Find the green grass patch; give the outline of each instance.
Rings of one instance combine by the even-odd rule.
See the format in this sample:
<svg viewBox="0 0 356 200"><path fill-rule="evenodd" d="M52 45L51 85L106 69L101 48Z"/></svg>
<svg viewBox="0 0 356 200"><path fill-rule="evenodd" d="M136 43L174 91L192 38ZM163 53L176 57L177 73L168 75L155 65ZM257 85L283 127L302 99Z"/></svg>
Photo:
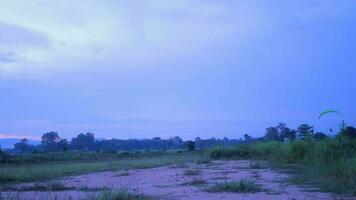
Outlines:
<svg viewBox="0 0 356 200"><path fill-rule="evenodd" d="M223 192L238 193L254 193L262 191L262 190L261 186L257 184L253 181L252 180L242 179L242 180L230 182L227 182L217 183L206 188L205 190L206 192L219 193Z"/></svg>
<svg viewBox="0 0 356 200"><path fill-rule="evenodd" d="M200 157L199 153L169 153L156 156L143 156L132 158L119 158L107 160L92 161L74 162L70 161L66 162L33 163L15 164L0 164L0 183L4 184L8 183L27 182L31 181L51 179L68 176L95 172L106 171L122 170L137 169L150 168L168 165L179 164L190 162L195 162Z"/></svg>
<svg viewBox="0 0 356 200"><path fill-rule="evenodd" d="M85 198L85 200L152 200L155 198L147 196L139 194L134 194L126 190L114 191L107 190L102 192L98 195L90 195Z"/></svg>

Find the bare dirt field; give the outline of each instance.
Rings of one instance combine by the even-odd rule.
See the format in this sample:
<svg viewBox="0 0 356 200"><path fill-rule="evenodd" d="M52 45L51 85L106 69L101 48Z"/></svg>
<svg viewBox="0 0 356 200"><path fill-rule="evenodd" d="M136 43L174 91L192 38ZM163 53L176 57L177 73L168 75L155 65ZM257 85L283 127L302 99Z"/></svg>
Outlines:
<svg viewBox="0 0 356 200"><path fill-rule="evenodd" d="M282 172L263 167L259 163L256 165L255 161L217 161L200 164L190 164L174 166L168 166L149 169L142 169L123 171L118 171L94 173L84 175L68 177L51 181L65 186L62 191L30 191L6 191L1 194L2 198L7 199L23 199L31 200L36 199L40 200L53 199L85 199L90 195L94 195L103 190L120 190L124 189L137 194L142 194L150 196L154 199L169 200L219 200L223 199L228 200L233 200L237 199L246 200L263 200L290 199L301 200L334 199L354 199L351 197L342 197L331 194L318 191L316 188L306 187L302 187L291 184L287 181L288 175ZM209 187L217 183L227 183L242 180L248 180L253 182L260 187L260 191L250 192L225 192L209 191ZM12 187L25 188L23 187L31 188L35 183L18 184Z"/></svg>

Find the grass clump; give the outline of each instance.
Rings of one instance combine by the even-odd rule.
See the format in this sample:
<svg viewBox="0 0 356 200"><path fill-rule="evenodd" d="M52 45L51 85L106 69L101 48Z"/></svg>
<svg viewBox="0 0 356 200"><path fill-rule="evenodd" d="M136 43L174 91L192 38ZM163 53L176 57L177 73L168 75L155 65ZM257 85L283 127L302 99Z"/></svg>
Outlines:
<svg viewBox="0 0 356 200"><path fill-rule="evenodd" d="M201 173L201 171L197 169L189 169L185 171L184 174L184 175L189 176L200 175Z"/></svg>
<svg viewBox="0 0 356 200"><path fill-rule="evenodd" d="M230 182L217 183L213 185L206 188L205 191L215 193L223 192L238 193L254 193L262 191L261 186L250 180L244 179L242 179L242 180Z"/></svg>
<svg viewBox="0 0 356 200"><path fill-rule="evenodd" d="M194 178L194 179L188 182L181 184L184 186L197 186L204 185L208 182L200 178Z"/></svg>
<svg viewBox="0 0 356 200"><path fill-rule="evenodd" d="M116 191L112 191L109 190L101 192L99 195L93 196L89 196L84 199L87 200L152 200L152 198L150 197L139 194L133 194L125 190Z"/></svg>

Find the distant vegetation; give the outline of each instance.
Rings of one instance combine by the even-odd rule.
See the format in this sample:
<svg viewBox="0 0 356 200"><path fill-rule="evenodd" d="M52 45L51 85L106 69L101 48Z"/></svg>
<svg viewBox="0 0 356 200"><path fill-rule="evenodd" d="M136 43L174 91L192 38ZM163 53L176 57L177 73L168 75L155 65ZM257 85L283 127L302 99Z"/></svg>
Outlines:
<svg viewBox="0 0 356 200"><path fill-rule="evenodd" d="M92 133L80 134L69 141L60 137L56 131L43 134L41 145L30 145L25 138L14 145L14 149L0 150L0 181L4 183L29 181L55 178L65 176L99 171L153 167L171 164L183 164L187 162L209 163L211 159L246 159L267 160L279 167L284 167L300 169L307 178L303 181L315 183L328 190L339 192L353 192L356 196L356 131L355 127L347 126L343 120L339 131L334 137L321 132L316 132L313 126L306 124L302 124L295 129L288 128L285 123L280 123L276 126L268 127L263 137L254 138L247 134L241 139L217 139L213 138L205 140L197 138L193 141L183 141L179 136L168 139L157 138L140 140L133 139L125 140L116 139L106 140L97 140ZM252 192L258 191L256 185L246 182L234 182L223 185L216 185L211 191L241 191L246 189ZM197 175L200 171L186 171L185 175ZM330 110L322 113L321 117L328 113L337 111ZM256 164L255 168L261 167Z"/></svg>
<svg viewBox="0 0 356 200"><path fill-rule="evenodd" d="M71 141L61 138L57 132L49 132L42 135L41 145L31 145L26 138L15 144L13 149L7 149L2 151L0 146L0 154L6 152L12 155L21 154L37 154L42 153L65 152L71 151L82 152L116 152L121 151L154 150L189 149L188 150L192 151L196 149L206 149L216 145L223 146L230 146L244 143L243 139L231 139L226 138L222 139L218 139L212 138L203 140L198 137L193 141L184 141L178 136L167 139L162 139L158 137L151 139L130 139L126 140L116 139L112 139L108 140L104 139L96 139L92 133L82 133L71 139ZM0 161L1 163L1 156Z"/></svg>
<svg viewBox="0 0 356 200"><path fill-rule="evenodd" d="M336 137L331 138L321 133L315 133L311 126L305 124L298 127L294 138L294 132L287 129L280 125L277 127L267 129L266 134L263 141L257 139L251 143L228 148L224 147L216 147L210 150L209 155L215 159L257 159L268 160L279 166L294 166L303 171L305 180L302 181L317 184L323 188L331 191L342 192L353 192L356 196L356 129L352 127L346 127L342 128ZM281 142L286 132L293 137L287 142Z"/></svg>

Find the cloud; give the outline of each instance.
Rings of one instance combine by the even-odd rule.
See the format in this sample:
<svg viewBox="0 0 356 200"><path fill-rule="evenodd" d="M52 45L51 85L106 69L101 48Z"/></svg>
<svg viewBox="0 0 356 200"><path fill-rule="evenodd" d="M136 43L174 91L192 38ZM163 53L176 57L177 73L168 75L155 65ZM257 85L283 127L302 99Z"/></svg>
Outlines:
<svg viewBox="0 0 356 200"><path fill-rule="evenodd" d="M0 73L7 73L12 74L21 71L27 68L23 66L27 66L32 62L42 60L40 55L44 55L48 49L49 45L47 39L44 35L39 33L16 25L12 25L0 22Z"/></svg>
<svg viewBox="0 0 356 200"><path fill-rule="evenodd" d="M113 68L118 71L126 68L151 65L160 66L162 62L178 59L192 59L205 48L214 48L228 42L232 38L238 38L242 41L251 35L257 27L259 22L253 9L248 9L244 3L221 3L210 1L198 1L194 4L189 1L152 1L148 2L136 1L130 3L118 1L96 1L92 0L86 1L46 1L34 0L19 3L11 0L6 0L0 10L0 33L7 36L0 38L0 42L7 52L14 53L16 62L11 65L0 67L0 73L17 73L21 76L56 73L60 71L84 70L100 64L102 68Z"/></svg>
<svg viewBox="0 0 356 200"><path fill-rule="evenodd" d="M0 132L0 139L22 139L24 138L32 140L40 140L41 138L42 137L30 135L26 135L12 134L1 134Z"/></svg>
<svg viewBox="0 0 356 200"><path fill-rule="evenodd" d="M14 54L12 53L3 53L1 54L0 52L0 64L1 62L5 63L9 63L17 61L16 60L14 57Z"/></svg>

